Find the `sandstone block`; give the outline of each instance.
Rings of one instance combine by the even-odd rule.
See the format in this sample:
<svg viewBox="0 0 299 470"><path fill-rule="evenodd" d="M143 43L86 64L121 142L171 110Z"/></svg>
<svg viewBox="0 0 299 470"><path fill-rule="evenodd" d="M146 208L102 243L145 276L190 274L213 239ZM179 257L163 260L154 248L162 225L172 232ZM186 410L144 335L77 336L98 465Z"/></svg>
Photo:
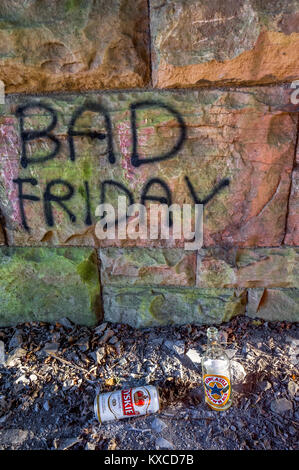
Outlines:
<svg viewBox="0 0 299 470"><path fill-rule="evenodd" d="M257 317L269 321L280 321L299 322L299 289L291 288L293 289L248 289L248 303L246 311L246 315L253 318Z"/></svg>
<svg viewBox="0 0 299 470"><path fill-rule="evenodd" d="M99 278L96 260L96 253L91 248L31 248L27 247L21 248L0 247L0 326L6 326L28 321L39 321L52 322L67 317L75 323L90 325L96 324L101 315Z"/></svg>
<svg viewBox="0 0 299 470"><path fill-rule="evenodd" d="M80 0L76 1L64 0L35 0L28 2L14 2L3 0L0 6L0 79L4 82L7 93L60 91L117 88L141 87L147 84L149 77L148 30L147 0Z"/></svg>
<svg viewBox="0 0 299 470"><path fill-rule="evenodd" d="M114 285L118 286L139 285L170 285L195 286L196 258L196 253L185 251L182 249L164 249L158 248L152 249L135 247L137 248L112 248L100 249L99 253L101 264L101 281L103 285L108 286Z"/></svg>
<svg viewBox="0 0 299 470"><path fill-rule="evenodd" d="M213 287L217 288L232 287L249 288L259 287L272 288L276 287L295 288L299 288L299 248L284 247L272 248L257 248L253 249L247 248L239 248L223 249L215 247L216 248L202 249L198 251L197 276L196 286L204 288Z"/></svg>
<svg viewBox="0 0 299 470"><path fill-rule="evenodd" d="M289 110L289 89L284 87L258 87L249 89L188 91L182 92L146 92L73 94L42 97L10 96L0 110L0 206L5 219L7 237L10 245L49 245L183 247L183 240L171 240L132 238L101 240L94 234L98 219L94 214L101 200L116 206L118 195L126 196L128 203L145 201L147 208L154 198L162 198L169 204L204 203L204 246L279 246L284 239L298 116Z"/></svg>
<svg viewBox="0 0 299 470"><path fill-rule="evenodd" d="M145 327L177 324L177 325L190 323L199 324L214 324L229 320L236 315L244 313L246 301L246 290L220 289L200 289L185 287L153 287L149 286L119 287L103 287L104 316L106 321L126 323L134 327Z"/></svg>
<svg viewBox="0 0 299 470"><path fill-rule="evenodd" d="M180 0L170 1L150 0L152 47L153 69L153 79L156 87L178 87L238 84L266 84L293 80L299 77L299 9L297 0L284 1L268 0L266 2L254 0L214 0L207 2L200 0Z"/></svg>

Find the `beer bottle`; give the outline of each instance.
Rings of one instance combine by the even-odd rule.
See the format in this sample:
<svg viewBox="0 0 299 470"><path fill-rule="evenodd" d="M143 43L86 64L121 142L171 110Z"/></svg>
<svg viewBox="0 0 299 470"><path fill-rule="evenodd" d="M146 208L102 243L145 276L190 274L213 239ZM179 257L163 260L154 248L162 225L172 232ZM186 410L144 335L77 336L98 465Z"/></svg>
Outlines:
<svg viewBox="0 0 299 470"><path fill-rule="evenodd" d="M230 406L232 402L230 360L220 344L218 330L214 326L207 329L208 346L202 358L202 375L205 394L205 402L214 410L227 410Z"/></svg>

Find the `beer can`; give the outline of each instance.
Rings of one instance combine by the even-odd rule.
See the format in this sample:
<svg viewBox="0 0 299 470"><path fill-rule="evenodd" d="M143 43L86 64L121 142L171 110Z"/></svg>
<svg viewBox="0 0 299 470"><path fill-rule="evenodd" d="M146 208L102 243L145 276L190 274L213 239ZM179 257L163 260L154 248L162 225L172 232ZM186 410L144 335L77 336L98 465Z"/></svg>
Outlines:
<svg viewBox="0 0 299 470"><path fill-rule="evenodd" d="M127 418L155 413L159 410L159 397L157 388L148 384L147 386L141 386L133 388L128 388L116 391L96 395L94 403L94 411L96 417L100 423Z"/></svg>

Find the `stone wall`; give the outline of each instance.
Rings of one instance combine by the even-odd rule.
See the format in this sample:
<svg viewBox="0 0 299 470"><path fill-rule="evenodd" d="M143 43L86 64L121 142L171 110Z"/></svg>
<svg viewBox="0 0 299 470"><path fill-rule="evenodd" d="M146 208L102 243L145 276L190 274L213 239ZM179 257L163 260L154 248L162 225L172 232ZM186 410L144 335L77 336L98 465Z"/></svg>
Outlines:
<svg viewBox="0 0 299 470"><path fill-rule="evenodd" d="M5 84L5 103L0 105L0 325L12 325L22 321L57 321L65 316L78 323L91 325L103 320L128 323L135 327L190 323L220 323L240 314L272 320L299 321L299 267L298 135L299 81L299 9L297 0L226 0L148 0L65 0L20 2L2 1L0 7L0 78ZM203 246L200 250L184 250L184 239L154 240L126 237L100 241L94 232L97 223L96 208L100 202L115 203L118 195L125 195L128 201L138 203L163 197L168 204L204 203Z"/></svg>

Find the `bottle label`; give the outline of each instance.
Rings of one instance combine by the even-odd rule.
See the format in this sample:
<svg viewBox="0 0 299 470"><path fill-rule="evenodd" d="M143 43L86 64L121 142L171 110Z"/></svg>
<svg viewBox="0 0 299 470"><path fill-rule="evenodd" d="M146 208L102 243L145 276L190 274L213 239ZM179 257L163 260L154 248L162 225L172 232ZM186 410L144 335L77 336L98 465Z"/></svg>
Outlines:
<svg viewBox="0 0 299 470"><path fill-rule="evenodd" d="M203 377L205 393L207 401L214 407L222 408L226 404L229 399L231 392L231 387L230 382L228 378L221 375L207 374Z"/></svg>

